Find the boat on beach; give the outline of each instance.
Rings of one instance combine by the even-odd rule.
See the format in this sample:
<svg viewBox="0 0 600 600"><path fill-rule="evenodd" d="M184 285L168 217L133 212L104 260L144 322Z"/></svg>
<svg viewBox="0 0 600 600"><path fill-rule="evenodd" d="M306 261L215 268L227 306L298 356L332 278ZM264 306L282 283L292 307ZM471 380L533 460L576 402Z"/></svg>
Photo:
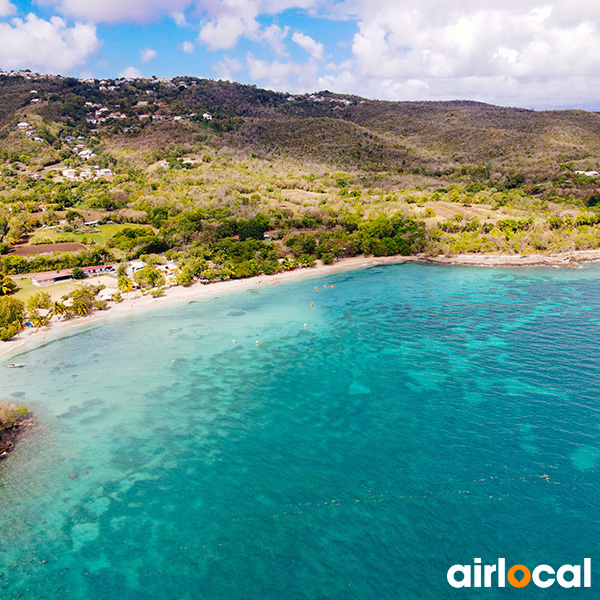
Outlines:
<svg viewBox="0 0 600 600"><path fill-rule="evenodd" d="M25 367L25 364L21 363L8 363L6 366L9 368L20 368Z"/></svg>

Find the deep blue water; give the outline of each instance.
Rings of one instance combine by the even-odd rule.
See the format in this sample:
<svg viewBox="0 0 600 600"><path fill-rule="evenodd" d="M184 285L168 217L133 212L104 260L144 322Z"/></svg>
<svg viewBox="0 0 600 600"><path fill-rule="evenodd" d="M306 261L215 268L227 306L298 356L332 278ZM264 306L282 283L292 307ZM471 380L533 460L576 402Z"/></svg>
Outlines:
<svg viewBox="0 0 600 600"><path fill-rule="evenodd" d="M455 590L445 581L448 567L480 557L489 564L504 556L509 564L582 564L585 557L600 566L600 378L600 266L577 270L464 268L409 264L365 269L173 306L104 323L18 357L28 368L3 372L1 397L26 402L43 424L36 434L22 441L0 470L0 599L230 600L369 599L438 600L461 598L599 598L594 576L592 590L536 589Z"/></svg>

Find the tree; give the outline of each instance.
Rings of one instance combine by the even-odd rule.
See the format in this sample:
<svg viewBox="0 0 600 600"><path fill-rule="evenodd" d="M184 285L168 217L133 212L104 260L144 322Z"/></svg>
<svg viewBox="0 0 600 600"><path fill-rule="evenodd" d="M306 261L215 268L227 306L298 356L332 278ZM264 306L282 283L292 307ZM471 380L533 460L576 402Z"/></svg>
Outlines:
<svg viewBox="0 0 600 600"><path fill-rule="evenodd" d="M63 303L59 301L55 301L52 306L52 310L53 314L57 316L57 317L65 315L68 311L67 312L67 308Z"/></svg>
<svg viewBox="0 0 600 600"><path fill-rule="evenodd" d="M81 298L73 302L72 309L75 315L82 317L87 316L91 312L92 308L92 303L87 301Z"/></svg>
<svg viewBox="0 0 600 600"><path fill-rule="evenodd" d="M133 284L130 278L124 275L118 277L117 285L120 292L125 293L132 291L133 287Z"/></svg>
<svg viewBox="0 0 600 600"><path fill-rule="evenodd" d="M76 280L80 280L84 279L86 276L84 270L80 267L77 266L72 269L72 278Z"/></svg>
<svg viewBox="0 0 600 600"><path fill-rule="evenodd" d="M3 274L0 274L0 296L4 296L10 294L17 288L17 284L9 277Z"/></svg>
<svg viewBox="0 0 600 600"><path fill-rule="evenodd" d="M14 298L5 296L0 298L0 340L4 340L9 339L15 335L23 327L24 313L24 303Z"/></svg>
<svg viewBox="0 0 600 600"><path fill-rule="evenodd" d="M185 286L190 286L194 279L194 276L190 268L185 265L181 270L177 276L177 281L178 285Z"/></svg>
<svg viewBox="0 0 600 600"><path fill-rule="evenodd" d="M134 280L143 288L152 288L164 285L165 279L163 275L152 265L147 265L135 273Z"/></svg>
<svg viewBox="0 0 600 600"><path fill-rule="evenodd" d="M48 309L51 307L52 303L51 297L49 293L44 291L41 291L34 294L28 298L26 304L28 313L36 313L40 309Z"/></svg>

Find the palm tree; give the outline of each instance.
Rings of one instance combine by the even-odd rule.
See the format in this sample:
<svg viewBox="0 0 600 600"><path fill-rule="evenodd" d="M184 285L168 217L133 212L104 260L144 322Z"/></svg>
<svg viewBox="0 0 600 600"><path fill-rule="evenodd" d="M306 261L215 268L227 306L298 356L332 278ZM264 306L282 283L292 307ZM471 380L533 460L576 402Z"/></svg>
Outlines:
<svg viewBox="0 0 600 600"><path fill-rule="evenodd" d="M52 306L52 313L58 317L63 316L67 313L67 308L63 303L59 301L55 301Z"/></svg>
<svg viewBox="0 0 600 600"><path fill-rule="evenodd" d="M6 275L0 275L0 296L9 294L15 290L17 286L15 282L11 278Z"/></svg>
<svg viewBox="0 0 600 600"><path fill-rule="evenodd" d="M42 327L46 325L47 323L47 318L42 316L38 314L36 314L31 317L31 322L34 326L35 327Z"/></svg>
<svg viewBox="0 0 600 600"><path fill-rule="evenodd" d="M83 299L81 299L74 302L72 306L72 309L74 313L81 317L86 316L91 312L91 305Z"/></svg>

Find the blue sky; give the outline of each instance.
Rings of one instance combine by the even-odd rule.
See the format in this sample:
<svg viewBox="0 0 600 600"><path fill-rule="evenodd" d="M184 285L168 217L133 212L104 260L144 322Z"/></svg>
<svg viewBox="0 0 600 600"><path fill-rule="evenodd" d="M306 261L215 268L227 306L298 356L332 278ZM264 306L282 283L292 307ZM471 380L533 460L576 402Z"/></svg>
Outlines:
<svg viewBox="0 0 600 600"><path fill-rule="evenodd" d="M598 108L597 92L600 81L600 3L584 0L207 0L0 0L0 68L7 70L26 69L80 77L159 76L188 75L237 81L288 92L310 92L324 89L388 100L429 100L466 99L531 108Z"/></svg>

